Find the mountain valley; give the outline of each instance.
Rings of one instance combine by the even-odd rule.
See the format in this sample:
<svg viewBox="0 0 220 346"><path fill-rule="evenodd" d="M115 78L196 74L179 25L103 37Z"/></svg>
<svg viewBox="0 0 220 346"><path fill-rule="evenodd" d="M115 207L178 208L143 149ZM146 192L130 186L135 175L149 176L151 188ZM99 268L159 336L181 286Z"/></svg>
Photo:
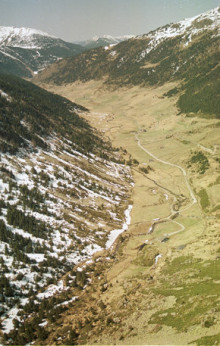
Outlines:
<svg viewBox="0 0 220 346"><path fill-rule="evenodd" d="M88 51L69 59L57 63L46 69L34 79L38 83L42 83L60 85L72 83L76 81L104 80L104 86L112 88L139 86L145 87L150 86L158 86L168 82L182 81L178 87L169 90L167 96L178 95L178 106L181 112L185 113L196 112L206 113L210 117L220 117L218 97L219 88L217 76L219 72L219 7L199 16L165 26L147 34L124 41L113 47L107 46Z"/></svg>
<svg viewBox="0 0 220 346"><path fill-rule="evenodd" d="M77 43L70 43L41 31L29 28L6 27L0 26L0 73L7 73L19 76L25 78L31 78L55 62L63 59L64 58L71 57L94 48L112 45L112 46L117 44L132 37L131 35L118 37L114 37L107 35L103 37L95 37L94 39Z"/></svg>
<svg viewBox="0 0 220 346"><path fill-rule="evenodd" d="M39 73L29 82L13 76L0 75L0 128L0 199L1 299L1 313L2 339L5 344L68 345L216 345L220 343L219 269L220 247L220 204L219 77L218 27L220 10L217 8L196 17L163 27L142 36L129 39L116 45L96 48L53 64Z"/></svg>
<svg viewBox="0 0 220 346"><path fill-rule="evenodd" d="M178 115L179 111L176 105L177 95L169 98L162 96L179 84L168 83L156 88L142 88L138 87L109 90L102 87L103 82L92 81L85 83L77 82L64 86L49 86L50 89L86 106L90 105L91 112L85 115L86 119L106 134L115 146L123 146L139 163L138 167L132 167L132 173L135 185L131 197L133 204L130 229L125 233L123 242L115 255L117 259L105 270L105 261L102 268L103 280L98 291L97 284L91 287L84 300L84 314L80 304L80 315L73 309L63 315L61 331L72 325L80 336L76 340L81 344L187 344L191 342L201 345L219 342L219 295L217 294L219 282L219 194L215 192L220 189L219 176L219 120ZM97 299L103 301L105 308L103 312L94 310ZM55 342L57 335L56 331L51 337L50 342ZM102 288L103 283L107 283L107 288L103 293ZM103 116L104 110L108 115Z"/></svg>

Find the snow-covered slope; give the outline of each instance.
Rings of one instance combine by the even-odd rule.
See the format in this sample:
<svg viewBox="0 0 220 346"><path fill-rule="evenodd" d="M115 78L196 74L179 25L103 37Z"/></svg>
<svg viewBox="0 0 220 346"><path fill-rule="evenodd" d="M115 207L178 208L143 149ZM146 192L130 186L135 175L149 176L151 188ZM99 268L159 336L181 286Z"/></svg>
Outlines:
<svg viewBox="0 0 220 346"><path fill-rule="evenodd" d="M2 47L5 46L22 48L31 49L41 49L43 45L41 40L43 37L46 38L59 39L42 31L30 28L26 28L8 27L0 26L0 44Z"/></svg>
<svg viewBox="0 0 220 346"><path fill-rule="evenodd" d="M85 109L58 96L49 93L19 78L0 76L0 101L2 112L0 116L1 125L0 132L0 290L0 311L3 332L8 334L14 327L12 321L15 318L20 321L25 319L24 311L32 310L31 303L35 300L36 306L58 289L68 291L68 285L63 285L62 277L81 261L90 259L93 254L111 245L114 240L116 231L124 230L128 220L129 191L132 185L130 168L121 162L120 153L113 151L109 143L104 143L99 136L79 115ZM83 285L72 275L70 285L84 286L88 279L83 280ZM20 339L16 344L23 344Z"/></svg>
<svg viewBox="0 0 220 346"><path fill-rule="evenodd" d="M83 51L82 47L78 45L66 42L60 39L41 31L29 28L5 27L0 25L0 72L4 72L16 74L20 76L31 77L31 76L57 60L77 54Z"/></svg>
<svg viewBox="0 0 220 346"><path fill-rule="evenodd" d="M152 32L143 36L136 36L140 39L144 39L148 38L150 40L148 46L146 50L142 52L140 58L142 58L149 54L151 50L156 49L159 44L168 39L174 38L180 36L182 40L184 45L187 46L191 42L193 38L202 33L209 30L214 30L216 27L219 35L220 29L219 25L220 23L220 16L219 7L214 9L206 12L200 15L190 18L184 20L171 25L167 25Z"/></svg>

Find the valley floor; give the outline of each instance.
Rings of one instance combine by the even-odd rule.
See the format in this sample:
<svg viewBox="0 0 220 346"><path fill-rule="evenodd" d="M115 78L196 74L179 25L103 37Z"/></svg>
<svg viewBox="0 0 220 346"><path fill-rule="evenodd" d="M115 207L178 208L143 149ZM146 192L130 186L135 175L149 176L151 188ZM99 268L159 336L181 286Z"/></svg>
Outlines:
<svg viewBox="0 0 220 346"><path fill-rule="evenodd" d="M95 280L81 300L74 308L62 317L63 328L71 323L79 333L78 344L131 344L181 345L191 343L201 345L220 344L220 336L219 256L220 184L220 162L219 121L202 118L179 115L175 105L175 98L166 98L162 95L175 86L170 84L158 88L146 89L135 87L129 89L105 90L100 82L77 83L61 87L43 86L92 110L86 116L90 123L110 138L114 146L125 148L137 164L132 164L133 177L135 184L132 195L133 208L131 215L131 225L116 243L112 253L112 260L108 263L100 261L98 270L102 273L99 281ZM56 332L47 340L52 344L56 338Z"/></svg>

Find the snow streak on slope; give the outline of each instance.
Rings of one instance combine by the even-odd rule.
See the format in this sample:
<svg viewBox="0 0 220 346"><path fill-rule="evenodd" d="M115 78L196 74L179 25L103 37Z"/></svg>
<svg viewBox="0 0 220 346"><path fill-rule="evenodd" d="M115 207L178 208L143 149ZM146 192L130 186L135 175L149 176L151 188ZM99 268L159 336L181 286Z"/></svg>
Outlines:
<svg viewBox="0 0 220 346"><path fill-rule="evenodd" d="M220 17L219 8L217 8L203 14L190 18L184 20L177 23L168 25L142 36L138 36L139 39L143 38L144 39L149 38L148 48L139 55L138 62L142 60L148 54L154 49L162 42L168 39L173 38L178 36L182 36L185 41L185 45L188 45L192 38L197 35L206 30L211 30L218 26L220 21Z"/></svg>
<svg viewBox="0 0 220 346"><path fill-rule="evenodd" d="M112 230L110 233L108 238L109 238L106 244L106 248L110 248L113 244L119 235L128 229L128 225L129 226L131 221L131 217L130 214L132 209L132 205L129 205L127 210L125 212L125 221L123 225L122 229Z"/></svg>
<svg viewBox="0 0 220 346"><path fill-rule="evenodd" d="M12 98L6 93L2 90L0 88L0 96L4 98L9 102L13 101L12 100Z"/></svg>
<svg viewBox="0 0 220 346"><path fill-rule="evenodd" d="M4 279L10 285L12 292L5 293L5 302L0 303L0 309L4 310L3 319L3 328L6 333L13 329L12 318L18 318L17 314L22 308L19 303L15 303L13 297L17 296L20 301L27 299L26 304L28 304L30 294L36 294L41 290L42 294L37 296L39 300L48 295L43 293L47 286L53 284L55 288L50 292L56 292L57 281L68 271L81 261L88 259L96 252L105 248L109 233L113 229L122 227L125 222L124 217L124 211L127 207L129 197L127 192L132 182L129 168L121 164L102 159L94 154L85 155L77 151L75 144L73 149L71 141L54 137L48 141L48 145L53 148L53 152L40 150L38 152L14 156L7 154L1 154L0 161L0 225L1 229L0 248L0 265L5 274Z"/></svg>

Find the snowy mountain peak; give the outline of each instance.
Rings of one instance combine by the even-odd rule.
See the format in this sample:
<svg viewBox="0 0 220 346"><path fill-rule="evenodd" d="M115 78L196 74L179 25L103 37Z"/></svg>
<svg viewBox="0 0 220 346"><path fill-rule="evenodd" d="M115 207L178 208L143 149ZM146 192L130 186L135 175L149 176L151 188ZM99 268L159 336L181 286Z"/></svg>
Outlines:
<svg viewBox="0 0 220 346"><path fill-rule="evenodd" d="M183 20L176 23L172 23L168 25L159 28L149 33L144 35L138 36L139 39L146 38L150 39L147 49L142 52L137 60L140 61L161 43L167 39L172 38L182 35L184 44L186 47L192 40L192 38L203 32L208 30L212 30L219 27L220 21L220 7L213 9L202 14L189 18Z"/></svg>
<svg viewBox="0 0 220 346"><path fill-rule="evenodd" d="M101 47L103 46L104 47L108 45L114 45L126 40L130 39L136 36L132 35L130 35L118 36L114 37L110 35L104 35L102 36L94 36L92 39L84 41L76 42L79 44L85 48L85 49L89 49Z"/></svg>
<svg viewBox="0 0 220 346"><path fill-rule="evenodd" d="M220 8L218 7L199 15L195 16L191 18L187 18L177 23L176 22L176 26L179 26L180 34L187 30L191 25L194 29L195 33L207 29L212 29L218 25L220 21ZM178 34L178 29L177 32Z"/></svg>
<svg viewBox="0 0 220 346"><path fill-rule="evenodd" d="M173 24L170 24L167 28L167 26L157 29L154 33L156 32L160 32L164 34L164 35L168 37L186 34L189 27L192 34L197 34L204 30L211 29L213 29L219 25L220 21L220 8L218 7L216 8L199 15L195 16L191 18L187 18L183 20Z"/></svg>
<svg viewBox="0 0 220 346"><path fill-rule="evenodd" d="M17 35L25 37L29 37L35 35L50 36L55 37L53 36L40 30L35 29L31 28L21 27L22 28L16 27L4 26L0 26L0 39L3 37L1 36Z"/></svg>
<svg viewBox="0 0 220 346"><path fill-rule="evenodd" d="M78 54L85 50L81 46L63 41L63 40L42 31L30 28L20 27L22 28L0 26L0 60L1 64L0 68L0 72L12 73L24 77L31 77L39 71L60 59Z"/></svg>
<svg viewBox="0 0 220 346"><path fill-rule="evenodd" d="M0 26L0 45L3 46L17 47L24 48L40 48L38 43L37 45L37 40L39 37L43 37L56 38L53 36L48 34L48 33L38 30L35 29L22 27L23 28L14 27L10 27Z"/></svg>
<svg viewBox="0 0 220 346"><path fill-rule="evenodd" d="M110 35L104 35L100 37L98 36L94 36L91 40L91 41L95 41L102 40L102 39L109 40L115 42L120 42L134 37L134 35L128 35L118 36L114 37Z"/></svg>

